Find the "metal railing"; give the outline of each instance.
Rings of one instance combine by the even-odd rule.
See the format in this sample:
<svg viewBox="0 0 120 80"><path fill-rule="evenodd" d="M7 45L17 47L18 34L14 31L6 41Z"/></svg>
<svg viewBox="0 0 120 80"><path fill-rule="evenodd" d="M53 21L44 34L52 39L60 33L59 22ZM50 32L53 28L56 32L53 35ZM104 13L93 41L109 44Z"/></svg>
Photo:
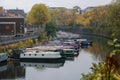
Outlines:
<svg viewBox="0 0 120 80"><path fill-rule="evenodd" d="M29 39L33 39L38 37L40 35L36 34L31 34L33 35L27 35L20 37L16 37L8 38L0 40L0 45L3 45L13 43L26 40Z"/></svg>

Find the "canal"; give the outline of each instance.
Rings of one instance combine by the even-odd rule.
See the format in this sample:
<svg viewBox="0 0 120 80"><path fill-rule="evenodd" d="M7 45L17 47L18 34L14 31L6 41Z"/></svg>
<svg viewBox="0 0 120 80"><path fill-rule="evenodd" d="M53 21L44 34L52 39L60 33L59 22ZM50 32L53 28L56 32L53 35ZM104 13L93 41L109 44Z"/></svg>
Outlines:
<svg viewBox="0 0 120 80"><path fill-rule="evenodd" d="M107 39L102 38L98 37L90 36L83 36L89 40L93 41L93 45L89 47L85 48L80 48L80 50L79 55L78 55L75 57L68 57L65 61L58 63L33 63L23 62L19 62L15 61L15 62L4 63L0 64L0 80L80 80L82 76L80 75L83 73L87 73L91 72L91 69L92 63L98 63L98 62L103 60L106 53L109 53L109 51L107 43Z"/></svg>

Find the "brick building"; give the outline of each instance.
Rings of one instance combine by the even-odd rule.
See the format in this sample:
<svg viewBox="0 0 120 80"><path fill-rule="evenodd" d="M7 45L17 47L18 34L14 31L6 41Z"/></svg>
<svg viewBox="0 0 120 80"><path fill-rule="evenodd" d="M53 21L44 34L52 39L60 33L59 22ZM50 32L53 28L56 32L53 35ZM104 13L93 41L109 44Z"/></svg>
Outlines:
<svg viewBox="0 0 120 80"><path fill-rule="evenodd" d="M25 29L24 26L24 17L0 17L0 35L3 36L13 36L24 35L25 31L23 30Z"/></svg>

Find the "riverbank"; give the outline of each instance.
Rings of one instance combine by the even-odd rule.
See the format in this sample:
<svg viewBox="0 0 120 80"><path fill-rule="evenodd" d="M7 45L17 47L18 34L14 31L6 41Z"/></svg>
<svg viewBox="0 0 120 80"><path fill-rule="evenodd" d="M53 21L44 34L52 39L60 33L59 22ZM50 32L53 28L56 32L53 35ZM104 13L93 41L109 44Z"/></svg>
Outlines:
<svg viewBox="0 0 120 80"><path fill-rule="evenodd" d="M4 52L9 54L9 50L15 49L19 49L22 48L23 49L29 47L33 47L38 45L43 44L47 42L48 42L47 35L46 37L44 33L40 34L38 37L34 38L30 39L32 38L29 38L25 40L21 40L17 42L12 43L4 45L0 45L0 52Z"/></svg>

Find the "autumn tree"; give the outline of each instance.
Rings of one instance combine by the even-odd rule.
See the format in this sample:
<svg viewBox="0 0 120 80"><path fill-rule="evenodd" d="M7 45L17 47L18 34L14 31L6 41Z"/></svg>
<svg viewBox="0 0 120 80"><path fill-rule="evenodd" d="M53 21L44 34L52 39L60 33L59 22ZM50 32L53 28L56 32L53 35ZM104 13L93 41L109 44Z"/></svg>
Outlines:
<svg viewBox="0 0 120 80"><path fill-rule="evenodd" d="M53 21L55 25L63 27L61 26L71 26L74 22L73 23L74 20L73 19L74 17L72 8L71 10L64 8L56 8L58 9L54 9L50 10L51 16L52 17L52 21Z"/></svg>
<svg viewBox="0 0 120 80"><path fill-rule="evenodd" d="M32 8L30 12L28 13L27 18L27 22L30 24L38 25L39 27L39 25L42 26L48 22L48 20L49 22L51 18L49 12L47 8L44 4L35 4Z"/></svg>
<svg viewBox="0 0 120 80"><path fill-rule="evenodd" d="M119 39L120 39L119 35L120 37L120 0L115 0L112 2L113 3L108 6L107 14L108 12L107 19L107 24L109 25L107 25L110 30L109 33L113 33L112 36L114 36L118 38Z"/></svg>
<svg viewBox="0 0 120 80"><path fill-rule="evenodd" d="M66 21L65 20L67 15L64 13L66 13L66 9L64 8L60 8L51 10L50 11L52 19L53 22L57 25L61 25L62 26L66 25Z"/></svg>

